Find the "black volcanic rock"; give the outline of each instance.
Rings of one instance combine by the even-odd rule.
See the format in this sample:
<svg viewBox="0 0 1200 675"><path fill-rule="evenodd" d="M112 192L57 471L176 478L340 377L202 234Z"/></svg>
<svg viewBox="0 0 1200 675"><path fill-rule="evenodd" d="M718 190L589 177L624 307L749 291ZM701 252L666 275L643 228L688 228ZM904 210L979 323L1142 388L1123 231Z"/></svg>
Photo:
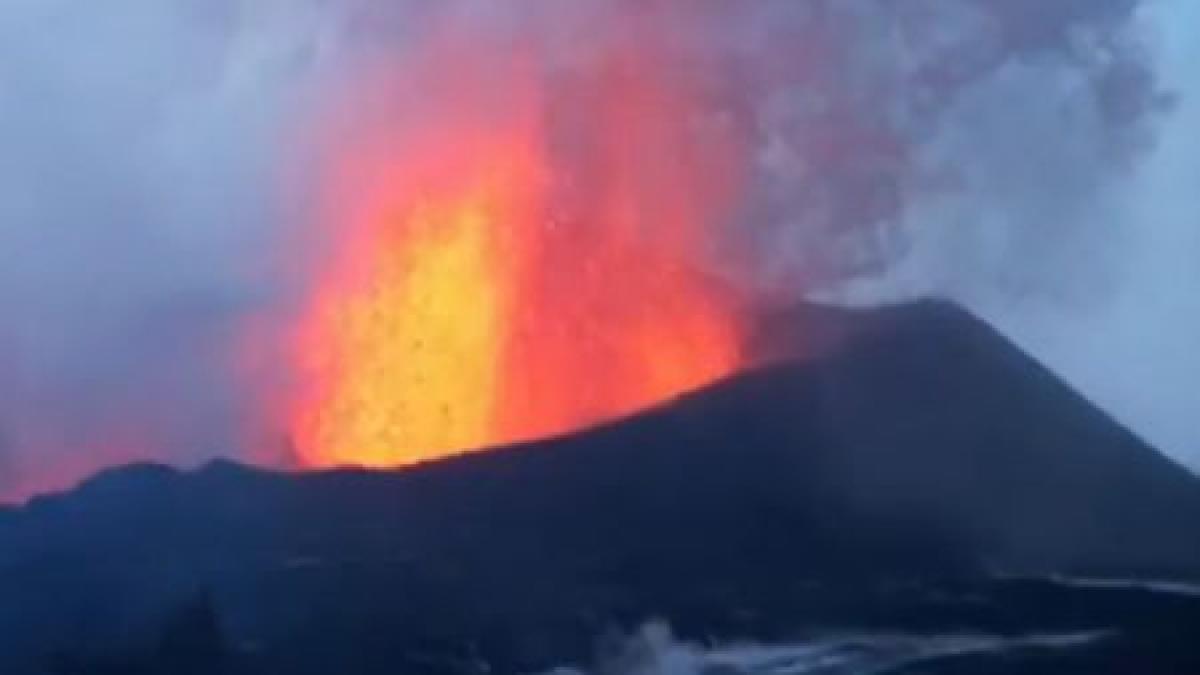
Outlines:
<svg viewBox="0 0 1200 675"><path fill-rule="evenodd" d="M981 322L952 306L931 302L869 312L802 309L802 322L828 321L821 356L747 372L631 418L585 432L389 472L345 470L290 476L219 461L187 474L153 465L111 470L66 495L40 498L0 521L0 672L22 672L94 653L154 654L163 625L198 596L212 599L237 672L470 672L485 660L500 671L539 668L586 654L594 637L612 627L664 615L686 634L768 636L835 625L930 631L967 625L1002 631L1111 628L1161 610L1175 619L1200 620L1199 602L1168 604L1114 591L1074 612L1083 591L1030 592L998 578L1061 575L1192 578L1200 576L1200 481L1132 436ZM787 316L779 315L773 331L786 335Z"/></svg>

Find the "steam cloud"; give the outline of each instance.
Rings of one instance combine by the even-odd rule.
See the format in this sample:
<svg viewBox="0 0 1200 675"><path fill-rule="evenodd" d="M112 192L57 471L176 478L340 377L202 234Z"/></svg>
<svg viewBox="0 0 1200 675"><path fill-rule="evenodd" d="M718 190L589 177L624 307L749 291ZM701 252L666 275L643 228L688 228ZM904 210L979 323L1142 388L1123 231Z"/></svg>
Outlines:
<svg viewBox="0 0 1200 675"><path fill-rule="evenodd" d="M569 70L593 49L612 48L632 24L668 35L670 66L707 94L695 122L695 143L722 128L750 147L747 188L737 212L725 226L721 272L749 287L801 296L819 291L871 298L883 293L938 292L974 298L973 288L1002 289L1005 294L1047 294L1067 303L1100 303L1117 282L1106 223L1121 217L1118 203L1169 102L1157 83L1135 0L847 0L504 2L499 0L307 2L244 0L137 0L85 5L58 0L7 0L0 9L0 315L0 494L16 496L67 482L105 463L145 457L189 464L216 454L252 455L245 442L262 425L240 371L245 333L293 300L295 280L281 279L269 261L295 240L304 204L286 189L306 179L296 146L324 97L363 64L419 43L426 28L449 17L531 41L546 67ZM1060 282L1064 260L1094 258Z"/></svg>

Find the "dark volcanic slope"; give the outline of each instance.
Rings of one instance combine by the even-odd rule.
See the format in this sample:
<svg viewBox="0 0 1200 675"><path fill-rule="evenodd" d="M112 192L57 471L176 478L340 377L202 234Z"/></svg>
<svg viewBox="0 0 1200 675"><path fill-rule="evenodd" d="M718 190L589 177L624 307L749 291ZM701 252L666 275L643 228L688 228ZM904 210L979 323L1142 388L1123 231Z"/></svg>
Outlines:
<svg viewBox="0 0 1200 675"><path fill-rule="evenodd" d="M766 632L822 623L910 625L913 620L953 625L966 615L905 614L906 599L866 599L866 590L904 579L944 585L982 576L1056 574L1190 576L1200 574L1200 482L1108 419L986 326L952 306L931 302L861 314L803 311L837 323L838 347L808 363L778 365L731 379L647 413L587 433L386 473L343 471L288 477L220 462L188 474L150 465L103 473L74 491L0 516L0 664L43 664L47 653L138 649L169 614L205 590L230 641L260 672L398 672L395 664L477 655L511 667L545 665L587 649L586 641L612 621L666 614L687 630ZM971 620L1013 629L1011 615L974 613Z"/></svg>

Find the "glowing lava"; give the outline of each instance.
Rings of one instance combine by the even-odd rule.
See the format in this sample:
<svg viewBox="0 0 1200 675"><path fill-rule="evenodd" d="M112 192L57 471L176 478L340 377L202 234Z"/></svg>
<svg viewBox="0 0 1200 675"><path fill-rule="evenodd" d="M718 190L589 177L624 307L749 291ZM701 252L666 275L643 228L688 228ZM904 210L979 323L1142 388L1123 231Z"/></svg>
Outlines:
<svg viewBox="0 0 1200 675"><path fill-rule="evenodd" d="M441 46L402 70L373 75L334 125L318 220L330 244L293 345L301 386L288 412L296 449L305 465L398 465L496 444L557 434L632 412L729 374L741 361L738 318L730 298L701 272L712 222L728 205L730 163L719 141L696 151L686 137L692 92L670 86L649 64L644 48L630 45L622 57L605 57L569 76L547 74L508 49L489 50L474 41Z"/></svg>

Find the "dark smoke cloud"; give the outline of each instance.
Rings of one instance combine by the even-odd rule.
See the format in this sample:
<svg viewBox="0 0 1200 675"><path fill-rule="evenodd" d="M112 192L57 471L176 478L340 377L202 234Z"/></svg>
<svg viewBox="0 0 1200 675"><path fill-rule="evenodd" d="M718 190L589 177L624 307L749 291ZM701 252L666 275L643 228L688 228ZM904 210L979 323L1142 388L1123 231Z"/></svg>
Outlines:
<svg viewBox="0 0 1200 675"><path fill-rule="evenodd" d="M1151 143L1151 125L1165 107L1130 0L812 0L609 2L409 1L125 0L85 4L56 0L11 0L0 9L0 369L0 491L18 492L72 479L101 463L145 456L186 463L219 453L236 453L256 419L238 372L237 352L246 324L293 300L291 285L267 274L278 248L293 239L297 213L281 187L296 180L296 131L316 113L323 93L381 53L402 54L434 23L452 14L498 32L532 36L548 69L571 70L594 50L611 49L633 25L670 34L669 67L709 96L696 121L695 143L704 143L714 128L733 129L751 148L751 188L725 231L725 271L748 285L795 294L843 289L848 281L885 279L884 286L944 290L975 283L1086 296L1097 284L1085 274L1077 292L1046 281L1063 257L1097 239L1094 213Z"/></svg>

